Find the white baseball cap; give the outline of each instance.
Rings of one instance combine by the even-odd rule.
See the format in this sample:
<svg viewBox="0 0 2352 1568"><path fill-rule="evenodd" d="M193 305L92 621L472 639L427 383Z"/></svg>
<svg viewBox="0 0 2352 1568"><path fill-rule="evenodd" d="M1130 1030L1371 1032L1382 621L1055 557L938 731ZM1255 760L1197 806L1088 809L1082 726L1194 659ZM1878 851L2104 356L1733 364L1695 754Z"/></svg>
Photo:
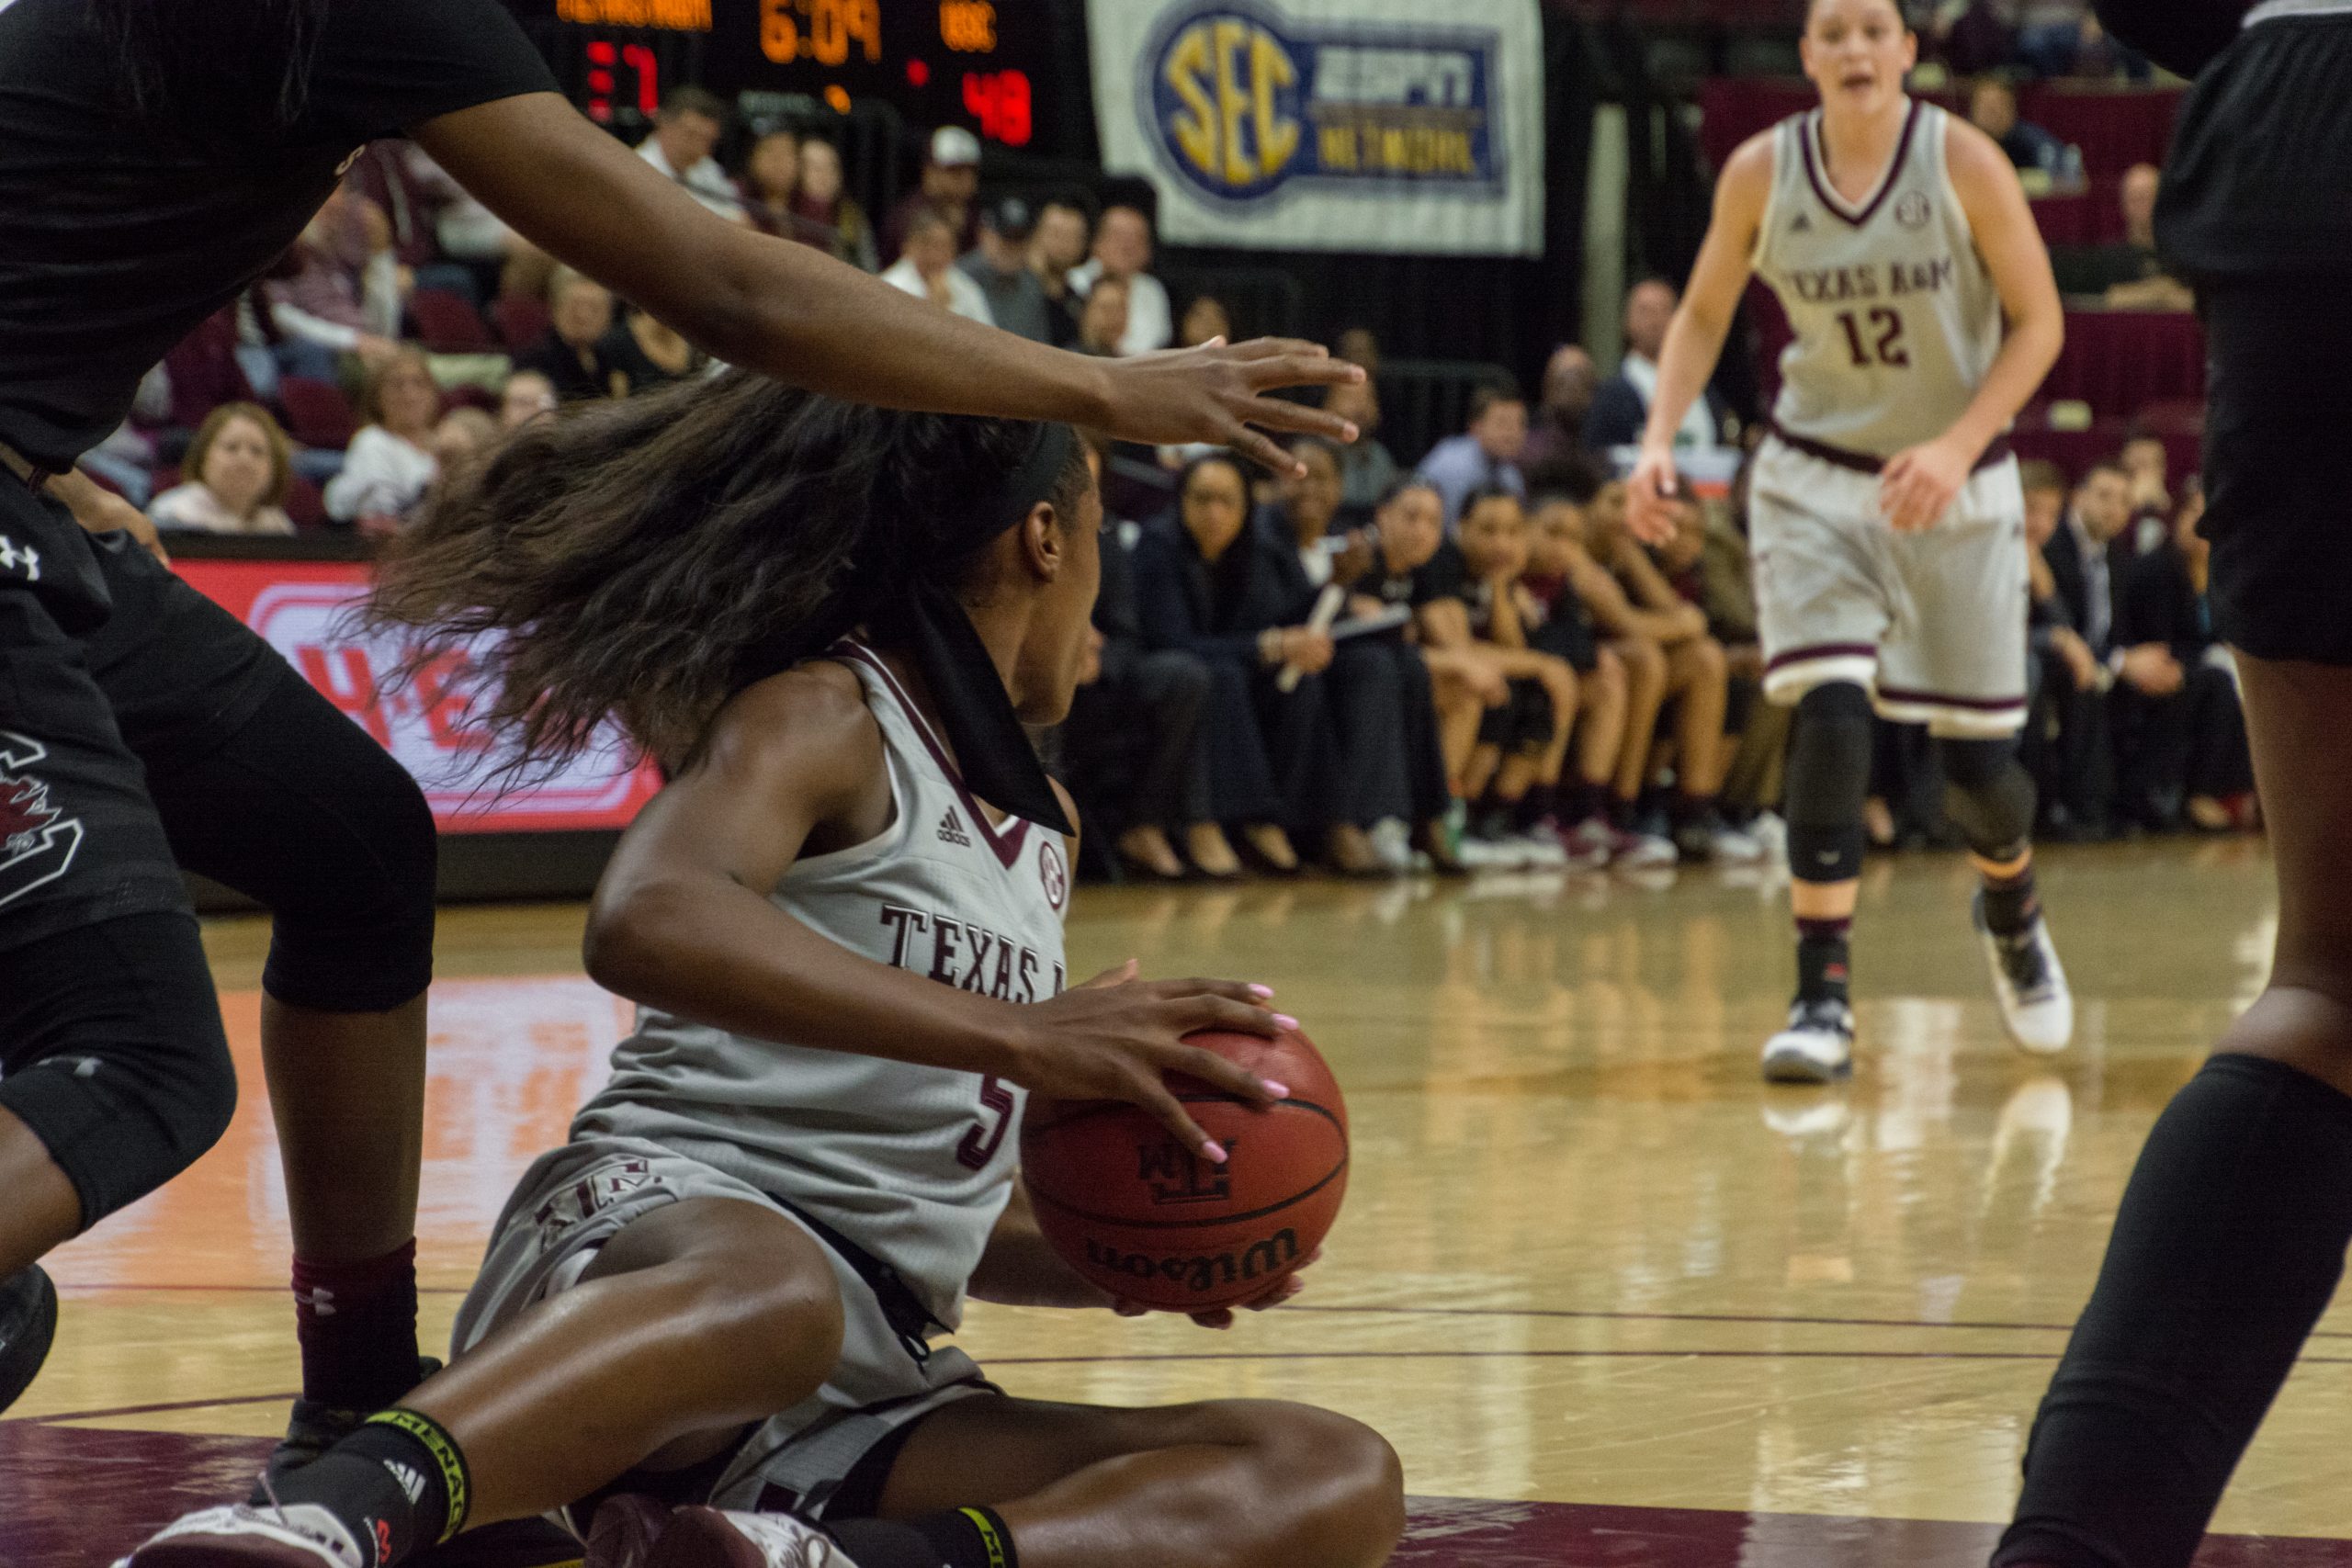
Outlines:
<svg viewBox="0 0 2352 1568"><path fill-rule="evenodd" d="M980 162L982 150L979 140L969 130L960 126L950 125L941 127L934 131L930 143L930 163L938 167L956 167L976 165Z"/></svg>

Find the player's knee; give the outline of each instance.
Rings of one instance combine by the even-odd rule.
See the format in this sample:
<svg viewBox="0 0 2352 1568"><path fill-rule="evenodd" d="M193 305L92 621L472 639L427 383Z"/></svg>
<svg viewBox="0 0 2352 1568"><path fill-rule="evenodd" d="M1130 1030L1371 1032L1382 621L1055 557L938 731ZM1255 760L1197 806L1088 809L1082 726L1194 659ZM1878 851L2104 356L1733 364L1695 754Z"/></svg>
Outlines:
<svg viewBox="0 0 2352 1568"><path fill-rule="evenodd" d="M431 980L438 830L416 781L385 752L365 741L337 760L334 773L345 830L318 836L306 845L300 873L272 897L273 940L263 984L270 995L288 1004L332 1012L379 1012L399 1007L421 993Z"/></svg>
<svg viewBox="0 0 2352 1568"><path fill-rule="evenodd" d="M1702 637L1683 645L1679 655L1695 678L1710 682L1720 682L1727 679L1726 655L1722 644L1712 637Z"/></svg>
<svg viewBox="0 0 2352 1568"><path fill-rule="evenodd" d="M798 1404L822 1386L842 1354L845 1321L836 1277L811 1243L808 1247L716 1248L670 1268L661 1311L664 1321L688 1326L710 1355L737 1371L746 1416L775 1413Z"/></svg>
<svg viewBox="0 0 2352 1568"><path fill-rule="evenodd" d="M86 1228L164 1185L210 1149L229 1128L238 1100L235 1074L210 978L192 919L175 912L124 917L85 932L67 933L85 953L110 953L120 962L121 983L108 1001L84 1009L70 1023L48 1035L0 1084L0 1103L34 1133L77 1191Z"/></svg>
<svg viewBox="0 0 2352 1568"><path fill-rule="evenodd" d="M1786 767L1785 790L1792 874L1800 881L1829 884L1849 881L1860 874L1865 844L1860 812L1870 778L1873 716L1866 693L1851 682L1835 682L1814 687L1798 701Z"/></svg>
<svg viewBox="0 0 2352 1568"><path fill-rule="evenodd" d="M1589 684L1605 694L1622 694L1626 689L1627 672L1624 661L1614 648L1603 648L1597 650L1594 667L1589 675Z"/></svg>
<svg viewBox="0 0 2352 1568"><path fill-rule="evenodd" d="M1260 1494L1313 1510L1310 1522L1291 1518L1290 1539L1310 1539L1317 1546L1311 1561L1328 1568L1365 1568L1386 1561L1406 1526L1402 1466L1391 1445L1369 1427L1336 1413L1305 1404L1273 1404L1254 1408L1263 1437L1252 1447Z"/></svg>
<svg viewBox="0 0 2352 1568"><path fill-rule="evenodd" d="M1974 852L1989 861L2012 861L2028 848L2036 805L2036 793L2031 778L2018 761L2013 739L1946 739L1938 741L1947 783L1946 814Z"/></svg>

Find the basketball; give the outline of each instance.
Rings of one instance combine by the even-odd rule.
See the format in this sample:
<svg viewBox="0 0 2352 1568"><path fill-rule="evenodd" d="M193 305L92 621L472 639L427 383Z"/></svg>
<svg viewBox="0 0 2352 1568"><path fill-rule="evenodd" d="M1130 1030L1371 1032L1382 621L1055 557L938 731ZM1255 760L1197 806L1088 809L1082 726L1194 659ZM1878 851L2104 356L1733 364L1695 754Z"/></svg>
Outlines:
<svg viewBox="0 0 2352 1568"><path fill-rule="evenodd" d="M1022 1136L1023 1170L1043 1233L1057 1252L1088 1280L1124 1299L1163 1310L1198 1313L1258 1298L1310 1256L1335 1221L1345 1190L1349 1156L1347 1115L1339 1088L1316 1047L1300 1032L1272 1038L1204 1031L1185 1038L1291 1089L1290 1098L1259 1111L1183 1075L1169 1075L1169 1085L1201 1126L1227 1151L1227 1163L1214 1167L1141 1109L1123 1102L1031 1100Z"/></svg>

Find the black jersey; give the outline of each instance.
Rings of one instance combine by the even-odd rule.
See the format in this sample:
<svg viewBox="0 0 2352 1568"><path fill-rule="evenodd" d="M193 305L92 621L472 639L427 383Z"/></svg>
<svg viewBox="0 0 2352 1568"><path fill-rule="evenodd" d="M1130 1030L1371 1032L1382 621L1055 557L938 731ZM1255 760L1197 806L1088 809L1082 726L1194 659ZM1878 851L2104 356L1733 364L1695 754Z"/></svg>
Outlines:
<svg viewBox="0 0 2352 1568"><path fill-rule="evenodd" d="M340 169L366 143L449 112L523 93L556 90L551 73L497 0L328 0L306 106L289 128L258 145L227 149L183 126L133 113L85 0L0 0L0 439L44 467L62 469L125 418L141 377L200 321L235 297L295 241L334 186Z"/></svg>
<svg viewBox="0 0 2352 1568"><path fill-rule="evenodd" d="M2184 64L2204 66L2181 108L2159 198L2155 227L2160 253L2170 270L2190 282L2273 276L2352 277L2352 11L2276 0L2262 6L2204 63L2188 46L2174 54ZM2200 31L2197 39L2210 45L2217 35Z"/></svg>

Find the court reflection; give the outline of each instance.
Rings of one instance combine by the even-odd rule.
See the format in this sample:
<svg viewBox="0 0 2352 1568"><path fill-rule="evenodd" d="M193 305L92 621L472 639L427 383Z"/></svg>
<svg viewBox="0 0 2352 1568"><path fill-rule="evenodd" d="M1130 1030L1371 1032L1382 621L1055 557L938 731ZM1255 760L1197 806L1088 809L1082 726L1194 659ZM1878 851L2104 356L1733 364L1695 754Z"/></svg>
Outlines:
<svg viewBox="0 0 2352 1568"><path fill-rule="evenodd" d="M1962 1561L2007 1509L2031 1409L2094 1274L2116 1199L2151 1120L2264 975L2272 895L2260 858L2241 846L2167 844L2052 854L2044 892L2081 1003L2077 1047L2051 1063L2022 1058L2001 1040L1956 860L1917 857L1871 863L1855 945L1860 1043L1854 1080L1826 1091L1766 1089L1754 1053L1784 1013L1791 971L1784 894L1770 878L1678 873L1664 888L1577 874L1450 885L1260 884L1210 888L1084 890L1069 928L1073 976L1137 955L1148 975L1215 974L1269 983L1329 1056L1348 1093L1355 1137L1349 1203L1300 1303L1216 1335L1180 1322L976 1307L963 1339L1010 1389L1044 1397L1131 1402L1242 1394L1313 1399L1372 1421L1397 1445L1417 1495L1497 1502L1428 1505L1408 1562L1611 1562L1784 1568ZM69 1341L20 1412L42 1416L165 1403L191 1408L89 1418L88 1424L204 1433L267 1431L291 1379L282 1205L254 1038L261 928L246 921L209 930L247 1093L230 1137L187 1178L62 1254ZM511 1182L599 1082L628 1011L578 976L578 909L451 911L443 921L423 1226L427 1286L462 1290ZM2352 1502L2335 1479L2352 1425L2347 1323L2331 1316L2224 1506L2224 1529L2352 1535ZM1533 1500L1589 1506L1577 1514L1479 1512Z"/></svg>

